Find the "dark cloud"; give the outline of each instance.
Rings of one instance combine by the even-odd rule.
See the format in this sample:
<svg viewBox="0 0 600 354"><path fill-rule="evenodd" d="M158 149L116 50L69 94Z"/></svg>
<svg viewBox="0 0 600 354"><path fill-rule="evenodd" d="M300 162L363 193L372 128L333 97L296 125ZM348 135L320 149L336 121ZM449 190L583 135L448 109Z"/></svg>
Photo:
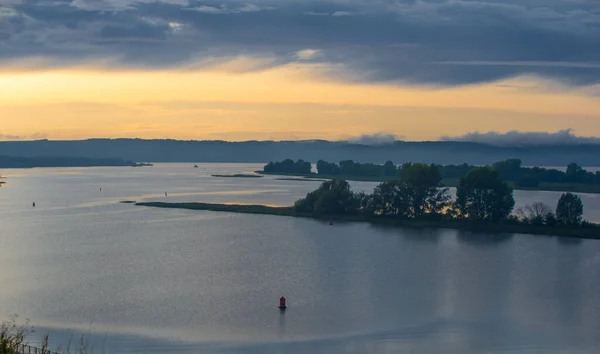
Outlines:
<svg viewBox="0 0 600 354"><path fill-rule="evenodd" d="M533 146L562 145L585 144L600 144L600 138L594 137L590 137L578 136L573 133L572 129L565 129L553 133L545 132L530 132L510 131L505 133L491 132L483 133L477 132L473 132L457 137L441 137L440 140L451 141L465 141L482 143L499 146Z"/></svg>
<svg viewBox="0 0 600 354"><path fill-rule="evenodd" d="M203 59L243 55L274 56L273 66L299 60L294 53L313 49L320 54L311 61L338 64L333 75L349 80L455 85L484 82L526 74L558 79L573 85L600 84L600 1L578 0L373 0L368 2L356 0L224 1L202 0L1 0L0 7L0 60L46 59L48 65L69 65L92 60L118 66L163 68L178 66Z"/></svg>

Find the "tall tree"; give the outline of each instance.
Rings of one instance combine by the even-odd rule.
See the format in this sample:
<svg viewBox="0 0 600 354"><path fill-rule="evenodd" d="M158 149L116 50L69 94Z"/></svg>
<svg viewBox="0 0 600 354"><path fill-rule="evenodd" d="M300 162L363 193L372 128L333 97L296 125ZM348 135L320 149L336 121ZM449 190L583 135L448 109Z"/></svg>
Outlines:
<svg viewBox="0 0 600 354"><path fill-rule="evenodd" d="M574 176L578 174L583 171L583 168L579 165L576 163L572 162L567 166L566 171L567 176Z"/></svg>
<svg viewBox="0 0 600 354"><path fill-rule="evenodd" d="M564 193L560 198L557 204L556 213L556 217L558 221L563 224L569 225L573 225L580 224L582 219L583 211L583 204L579 196L572 193Z"/></svg>
<svg viewBox="0 0 600 354"><path fill-rule="evenodd" d="M448 190L439 188L442 177L439 166L433 164L429 165L416 163L418 164L404 164L401 173L401 181L405 183L408 187L409 205L408 216L415 218L421 217L425 214L437 214L441 213L448 203L450 198L447 193Z"/></svg>
<svg viewBox="0 0 600 354"><path fill-rule="evenodd" d="M522 161L519 159L507 159L507 160L496 162L492 166L498 173L500 178L504 180L508 180L513 181L520 179L523 173L521 165L522 165Z"/></svg>
<svg viewBox="0 0 600 354"><path fill-rule="evenodd" d="M312 213L316 215L333 215L338 214L353 213L358 210L358 206L349 185L347 181L339 179L332 180L323 182L318 189L312 192L308 193L306 197L299 200L294 204L294 210L301 212Z"/></svg>
<svg viewBox="0 0 600 354"><path fill-rule="evenodd" d="M317 168L318 174L327 175L336 175L340 173L340 170L339 166L335 163L330 163L323 160L318 160L317 164Z"/></svg>
<svg viewBox="0 0 600 354"><path fill-rule="evenodd" d="M565 181L572 183L594 183L595 178L594 174L585 170L579 165L575 163L570 163L567 167L565 174Z"/></svg>
<svg viewBox="0 0 600 354"><path fill-rule="evenodd" d="M457 191L456 209L460 216L471 219L497 221L510 215L515 203L514 201L512 188L506 183L501 180L496 170L488 167L476 167L460 179Z"/></svg>
<svg viewBox="0 0 600 354"><path fill-rule="evenodd" d="M386 176L396 176L397 172L396 166L395 166L393 162L388 160L385 163L383 166L383 175Z"/></svg>
<svg viewBox="0 0 600 354"><path fill-rule="evenodd" d="M415 164L404 164L400 174L401 179L382 183L376 187L373 196L373 205L376 213L391 216L398 216L408 218L420 218L426 215L440 215L444 210L448 204L450 198L446 189L440 189L441 174L437 165Z"/></svg>
<svg viewBox="0 0 600 354"><path fill-rule="evenodd" d="M373 193L372 204L373 202L373 209L376 214L390 216L398 216L407 217L407 210L409 209L410 201L408 186L404 182L397 180L392 180L394 181L383 182L376 187Z"/></svg>

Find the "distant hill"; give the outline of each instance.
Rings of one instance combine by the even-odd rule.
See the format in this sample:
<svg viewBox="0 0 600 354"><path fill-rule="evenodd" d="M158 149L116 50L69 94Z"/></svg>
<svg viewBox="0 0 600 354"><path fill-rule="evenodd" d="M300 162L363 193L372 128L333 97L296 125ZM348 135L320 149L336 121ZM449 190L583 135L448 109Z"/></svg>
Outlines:
<svg viewBox="0 0 600 354"><path fill-rule="evenodd" d="M115 158L94 158L72 157L58 157L50 156L26 157L4 156L0 156L0 168L24 168L47 167L81 167L104 166L134 166L139 165L134 162Z"/></svg>
<svg viewBox="0 0 600 354"><path fill-rule="evenodd" d="M524 165L555 166L565 166L572 161L584 166L600 166L600 145L593 144L515 147L493 146L479 143L443 141L425 142L397 142L374 146L318 140L304 141L253 141L241 142L207 141L154 140L132 139L90 139L74 141L28 141L0 142L0 155L31 157L57 157L64 156L94 158L109 158L117 156L125 160L160 162L248 162L261 163L286 159L303 159L315 163L319 160L336 161L347 159L363 162L383 163L388 159L395 163L412 162L420 162L446 164L487 164L510 158L520 158Z"/></svg>

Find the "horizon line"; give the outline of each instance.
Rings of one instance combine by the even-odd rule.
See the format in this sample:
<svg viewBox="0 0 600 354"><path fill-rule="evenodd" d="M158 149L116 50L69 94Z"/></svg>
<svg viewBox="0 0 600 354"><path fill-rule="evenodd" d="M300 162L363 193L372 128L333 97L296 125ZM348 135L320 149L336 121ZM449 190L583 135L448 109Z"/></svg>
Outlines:
<svg viewBox="0 0 600 354"><path fill-rule="evenodd" d="M0 143L23 143L46 142L81 142L97 140L105 140L109 141L126 140L155 141L195 142L200 143L208 143L212 142L219 143L239 144L244 143L315 143L319 142L324 143L333 143L364 146L371 147L378 147L394 145L400 143L419 143L423 144L430 143L444 143L467 144L473 144L494 147L512 148L566 146L584 146L588 145L595 146L599 146L600 142L577 142L573 141L565 142L541 143L505 143L501 144L489 142L474 141L456 140L398 140L369 143L365 143L351 140L355 138L345 140L309 139L256 140L258 139L242 140L204 139L188 139L166 138L155 138L121 137L114 138L102 137L89 137L91 138L73 139L33 139L27 140L23 139L9 140L0 140Z"/></svg>

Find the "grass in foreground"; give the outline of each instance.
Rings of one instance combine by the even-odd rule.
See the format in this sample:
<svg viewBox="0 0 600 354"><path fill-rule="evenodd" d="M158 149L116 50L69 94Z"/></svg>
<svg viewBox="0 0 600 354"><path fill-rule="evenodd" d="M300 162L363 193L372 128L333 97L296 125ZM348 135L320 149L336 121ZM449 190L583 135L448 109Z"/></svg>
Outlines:
<svg viewBox="0 0 600 354"><path fill-rule="evenodd" d="M18 323L18 316L14 315L6 321L0 322L0 354L24 354L28 353L43 354L84 354L93 352L93 349L84 337L81 338L76 348L71 348L70 342L65 349L60 347L55 350L50 350L48 335L44 335L40 343L36 346L30 346L26 338L35 332L34 328L30 326L27 319L23 325Z"/></svg>
<svg viewBox="0 0 600 354"><path fill-rule="evenodd" d="M600 239L600 227L578 227L534 225L507 221L498 223L482 221L464 220L426 220L402 219L380 216L369 216L358 214L336 215L317 215L295 212L292 207L273 207L261 205L246 205L199 203L176 203L154 202L135 203L140 206L183 209L239 213L271 215L309 218L325 220L360 222L410 228L445 228L477 232L496 233L513 233L534 234L577 238Z"/></svg>

